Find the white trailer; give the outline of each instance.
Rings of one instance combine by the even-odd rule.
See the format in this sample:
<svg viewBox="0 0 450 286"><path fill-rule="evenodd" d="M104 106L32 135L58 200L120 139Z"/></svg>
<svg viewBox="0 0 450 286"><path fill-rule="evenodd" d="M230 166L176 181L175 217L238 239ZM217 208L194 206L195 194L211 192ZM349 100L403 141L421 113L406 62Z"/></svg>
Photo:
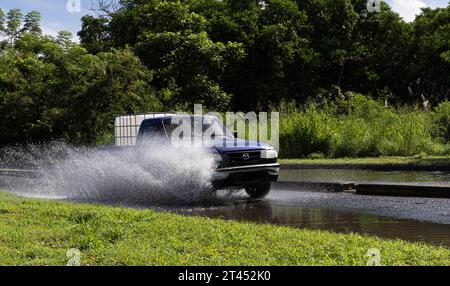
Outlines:
<svg viewBox="0 0 450 286"><path fill-rule="evenodd" d="M127 115L123 115L116 117L114 125L115 143L116 146L135 146L137 138L141 124L144 120L162 117L166 117L171 115L175 115L175 113L171 113L147 113Z"/></svg>

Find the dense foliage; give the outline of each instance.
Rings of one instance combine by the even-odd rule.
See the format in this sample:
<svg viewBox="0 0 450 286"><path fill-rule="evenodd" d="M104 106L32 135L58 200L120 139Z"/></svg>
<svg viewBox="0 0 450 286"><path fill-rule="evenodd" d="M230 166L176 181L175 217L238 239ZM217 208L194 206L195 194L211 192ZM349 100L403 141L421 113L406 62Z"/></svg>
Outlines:
<svg viewBox="0 0 450 286"><path fill-rule="evenodd" d="M314 159L344 157L408 156L433 154L434 155L450 155L450 148L441 143L450 142L448 138L450 125L450 102L443 102L433 111L422 112L414 108L404 108L400 110L392 108L386 108L382 103L357 94L346 100L335 102L321 106L314 104L309 104L299 109L293 104L285 104L281 106L280 139L280 156L286 158L302 158L306 157Z"/></svg>
<svg viewBox="0 0 450 286"><path fill-rule="evenodd" d="M79 35L83 46L93 53L115 47L131 46L149 69L155 70L156 76L153 84L168 98L170 103L203 102L212 108L252 110L285 100L293 100L301 104L314 97L319 92L337 87L344 91L352 91L386 99L391 103L426 103L437 104L450 96L450 8L425 9L414 23L406 23L384 2L380 13L367 13L366 0L223 0L146 1L140 0L103 1L102 17L83 17L83 28ZM119 2L113 10L106 3Z"/></svg>
<svg viewBox="0 0 450 286"><path fill-rule="evenodd" d="M19 9L0 12L0 144L63 138L72 142L91 144L105 141L110 133L113 116L120 113L165 110L189 110L193 103L201 103L211 110L262 110L288 102L293 102L298 112L284 122L296 130L303 129L302 124L316 120L327 126L325 130L304 130L281 139L300 146L301 150L287 151L294 156L305 156L319 151L329 156L354 156L435 152L434 144L450 142L448 104L439 104L450 98L450 8L424 9L413 23L406 23L383 2L381 13L367 13L365 0L185 0L181 1L141 0L101 0L94 16L87 15L82 18L82 29L78 34L81 44L73 43L69 33L61 31L58 37L42 35L39 12L32 11L24 15ZM359 106L353 113L338 103L345 100L350 104L366 104L369 99L354 103L345 96L350 92L363 94L379 103ZM400 115L392 106L402 109L416 109ZM329 121L330 117L339 118L339 125ZM408 128L416 128L408 140Z"/></svg>
<svg viewBox="0 0 450 286"><path fill-rule="evenodd" d="M5 47L0 54L0 144L30 141L42 141L63 138L72 142L83 143L95 143L110 135L112 128L112 117L117 114L158 109L159 105L154 88L150 85L153 73L144 67L138 58L128 49L112 50L92 55L77 44L70 42L70 35L63 31L56 39L27 31L14 40L14 45Z"/></svg>

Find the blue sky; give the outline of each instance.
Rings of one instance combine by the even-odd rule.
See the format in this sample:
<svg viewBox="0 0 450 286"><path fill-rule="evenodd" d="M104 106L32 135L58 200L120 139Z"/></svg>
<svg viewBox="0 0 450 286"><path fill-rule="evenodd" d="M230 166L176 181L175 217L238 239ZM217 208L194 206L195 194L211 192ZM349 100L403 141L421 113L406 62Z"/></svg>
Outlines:
<svg viewBox="0 0 450 286"><path fill-rule="evenodd" d="M90 13L91 0L0 0L0 7L5 11L6 11L12 8L20 8L25 13L31 10L39 10L42 14L42 28L46 34L56 35L57 31L64 30L70 31L75 35L80 29L80 18L84 15ZM420 11L420 7L447 7L449 0L386 0L406 21L411 21L414 19L414 15ZM79 1L81 5L80 12L69 12L66 7L68 1Z"/></svg>
<svg viewBox="0 0 450 286"><path fill-rule="evenodd" d="M66 7L68 0L0 0L0 6L6 14L7 10L14 8L20 8L23 14L32 10L37 10L41 12L42 16L42 21L41 23L43 31L47 34L56 35L59 30L67 30L71 32L75 35L81 29L80 18L84 15L89 13L94 14L88 10L91 8L91 0L80 0L81 6L80 12L68 12Z"/></svg>

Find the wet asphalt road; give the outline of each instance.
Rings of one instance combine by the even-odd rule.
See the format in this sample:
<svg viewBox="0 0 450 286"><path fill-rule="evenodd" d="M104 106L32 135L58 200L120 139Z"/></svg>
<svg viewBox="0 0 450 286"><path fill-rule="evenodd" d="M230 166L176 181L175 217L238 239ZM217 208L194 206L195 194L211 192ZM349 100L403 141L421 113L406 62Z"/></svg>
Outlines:
<svg viewBox="0 0 450 286"><path fill-rule="evenodd" d="M352 232L369 234L392 239L401 239L416 242L423 242L450 247L450 199L415 198L393 197L365 196L348 193L335 193L310 190L284 190L275 188L265 199L258 201L248 200L244 192L232 198L215 201L209 205L180 208L170 210L187 215L197 215L217 218L275 224L301 228L327 230L346 233Z"/></svg>
<svg viewBox="0 0 450 286"><path fill-rule="evenodd" d="M302 191L291 191L276 189L271 192L267 198L271 205L279 207L303 207L329 209L348 212L360 213L397 218L431 222L443 224L449 224L450 231L450 199L432 198L402 197L368 196L346 193L341 193L321 192L304 190Z"/></svg>

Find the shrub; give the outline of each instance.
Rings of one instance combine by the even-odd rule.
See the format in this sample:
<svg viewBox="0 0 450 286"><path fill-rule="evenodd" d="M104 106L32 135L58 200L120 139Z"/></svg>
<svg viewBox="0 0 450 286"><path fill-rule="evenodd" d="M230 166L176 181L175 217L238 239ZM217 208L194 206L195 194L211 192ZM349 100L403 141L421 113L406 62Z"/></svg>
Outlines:
<svg viewBox="0 0 450 286"><path fill-rule="evenodd" d="M330 154L332 149L333 143L335 136L334 132L335 127L332 125L336 123L331 113L325 110L318 110L315 105L311 104L304 109L291 111L281 116L280 121L280 148L281 156L286 157L303 157L312 153L317 153Z"/></svg>
<svg viewBox="0 0 450 286"><path fill-rule="evenodd" d="M386 107L382 103L361 95L356 95L351 97L345 105L345 111L333 104L325 105L320 109L314 104L309 104L301 109L295 108L291 103L287 112L281 112L280 127L280 156L293 158L310 157L316 153L324 154L329 157L366 157L389 156L411 156L419 154L425 155L440 154L444 153L445 147L433 140L433 130L438 130L441 137L445 138L450 128L450 104L446 103L440 105L433 114L429 112L422 112L417 109L402 110Z"/></svg>
<svg viewBox="0 0 450 286"><path fill-rule="evenodd" d="M442 103L435 109L433 116L434 134L445 142L450 143L450 101L446 101Z"/></svg>
<svg viewBox="0 0 450 286"><path fill-rule="evenodd" d="M308 159L315 160L324 159L325 157L326 156L322 153L320 152L318 153L311 153L308 157Z"/></svg>

